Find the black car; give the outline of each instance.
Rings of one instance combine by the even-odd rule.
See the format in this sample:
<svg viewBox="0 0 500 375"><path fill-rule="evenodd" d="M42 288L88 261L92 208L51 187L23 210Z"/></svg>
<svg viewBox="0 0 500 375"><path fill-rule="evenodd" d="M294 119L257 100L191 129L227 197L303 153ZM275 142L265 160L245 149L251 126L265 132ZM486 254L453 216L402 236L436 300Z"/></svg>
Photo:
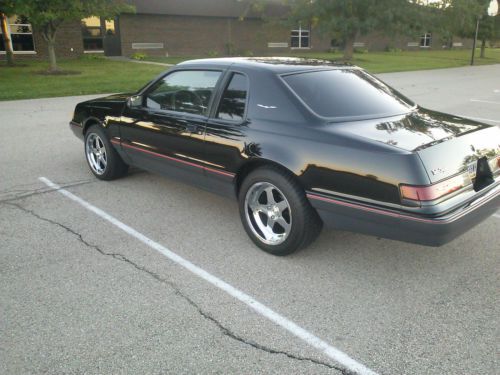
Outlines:
<svg viewBox="0 0 500 375"><path fill-rule="evenodd" d="M212 191L238 198L242 223L250 238L262 249L276 255L288 254L311 243L318 235L324 222L337 228L415 243L437 246L446 243L493 214L500 205L500 128L455 116L424 109L360 68L323 61L291 58L230 58L187 61L176 66L156 78L136 93L114 95L81 103L76 106L71 128L84 142L87 162L98 179L109 180L123 176L130 165L174 177Z"/></svg>

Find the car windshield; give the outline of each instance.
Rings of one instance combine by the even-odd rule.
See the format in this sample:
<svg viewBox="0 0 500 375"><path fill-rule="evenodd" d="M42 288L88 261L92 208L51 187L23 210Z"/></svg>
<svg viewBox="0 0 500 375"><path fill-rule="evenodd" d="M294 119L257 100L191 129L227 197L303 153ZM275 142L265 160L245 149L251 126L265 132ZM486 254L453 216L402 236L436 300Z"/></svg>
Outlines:
<svg viewBox="0 0 500 375"><path fill-rule="evenodd" d="M316 114L323 117L330 118L334 121L340 121L352 119L362 119L386 117L407 113L415 107L414 103L376 78L361 70L353 68L354 69L339 69L315 71L297 73L281 76L284 80L295 93Z"/></svg>

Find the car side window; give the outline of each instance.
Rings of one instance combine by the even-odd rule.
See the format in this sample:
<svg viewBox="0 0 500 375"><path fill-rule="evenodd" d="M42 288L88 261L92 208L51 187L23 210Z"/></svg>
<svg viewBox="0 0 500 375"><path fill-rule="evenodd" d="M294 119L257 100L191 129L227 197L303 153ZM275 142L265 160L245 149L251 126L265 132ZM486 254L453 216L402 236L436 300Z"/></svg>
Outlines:
<svg viewBox="0 0 500 375"><path fill-rule="evenodd" d="M209 103L221 74L219 71L212 71L191 70L187 71L177 71L169 74L155 83L151 89L147 92L146 97L145 104L147 108L180 112L201 115L207 115Z"/></svg>
<svg viewBox="0 0 500 375"><path fill-rule="evenodd" d="M234 73L222 96L216 117L219 119L235 121L242 121L244 117L248 92L248 79L245 75L238 73Z"/></svg>

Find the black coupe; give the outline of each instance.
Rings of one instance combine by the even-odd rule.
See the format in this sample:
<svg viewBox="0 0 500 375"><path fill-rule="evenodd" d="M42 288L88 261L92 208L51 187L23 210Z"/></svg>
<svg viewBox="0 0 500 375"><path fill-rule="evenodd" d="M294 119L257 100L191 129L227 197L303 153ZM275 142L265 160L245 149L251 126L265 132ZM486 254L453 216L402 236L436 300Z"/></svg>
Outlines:
<svg viewBox="0 0 500 375"><path fill-rule="evenodd" d="M424 109L360 68L323 61L291 58L230 58L187 61L157 77L136 93L114 95L77 104L71 125L75 134L84 140L86 160L97 179L109 180L123 176L130 165L170 176L221 194L237 197L243 226L254 243L267 252L278 255L288 254L311 243L318 235L324 222L336 228L427 245L441 245L463 233L495 212L500 206L500 127Z"/></svg>

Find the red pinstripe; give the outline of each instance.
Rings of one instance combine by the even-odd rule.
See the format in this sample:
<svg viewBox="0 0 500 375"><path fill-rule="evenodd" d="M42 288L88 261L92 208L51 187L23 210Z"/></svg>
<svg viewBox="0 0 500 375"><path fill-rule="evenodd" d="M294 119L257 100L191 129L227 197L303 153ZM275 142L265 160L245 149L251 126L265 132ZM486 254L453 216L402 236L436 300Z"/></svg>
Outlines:
<svg viewBox="0 0 500 375"><path fill-rule="evenodd" d="M469 208L463 211L458 215L449 219L436 220L420 218L403 214L400 214L380 209L373 208L353 203L346 202L309 193L307 195L308 198L322 201L334 204L353 208L361 210L402 219L428 223L433 224L447 224L456 220L462 217L467 214L471 211L490 200L497 196L498 194L493 195L479 204L475 206Z"/></svg>
<svg viewBox="0 0 500 375"><path fill-rule="evenodd" d="M119 145L152 155L180 163L194 167L202 169L209 172L219 174L224 176L234 178L235 174L230 172L222 171L207 167L194 163L183 160L165 155L151 151L135 146L124 143L120 143L120 142L112 138L111 142L117 145Z"/></svg>

